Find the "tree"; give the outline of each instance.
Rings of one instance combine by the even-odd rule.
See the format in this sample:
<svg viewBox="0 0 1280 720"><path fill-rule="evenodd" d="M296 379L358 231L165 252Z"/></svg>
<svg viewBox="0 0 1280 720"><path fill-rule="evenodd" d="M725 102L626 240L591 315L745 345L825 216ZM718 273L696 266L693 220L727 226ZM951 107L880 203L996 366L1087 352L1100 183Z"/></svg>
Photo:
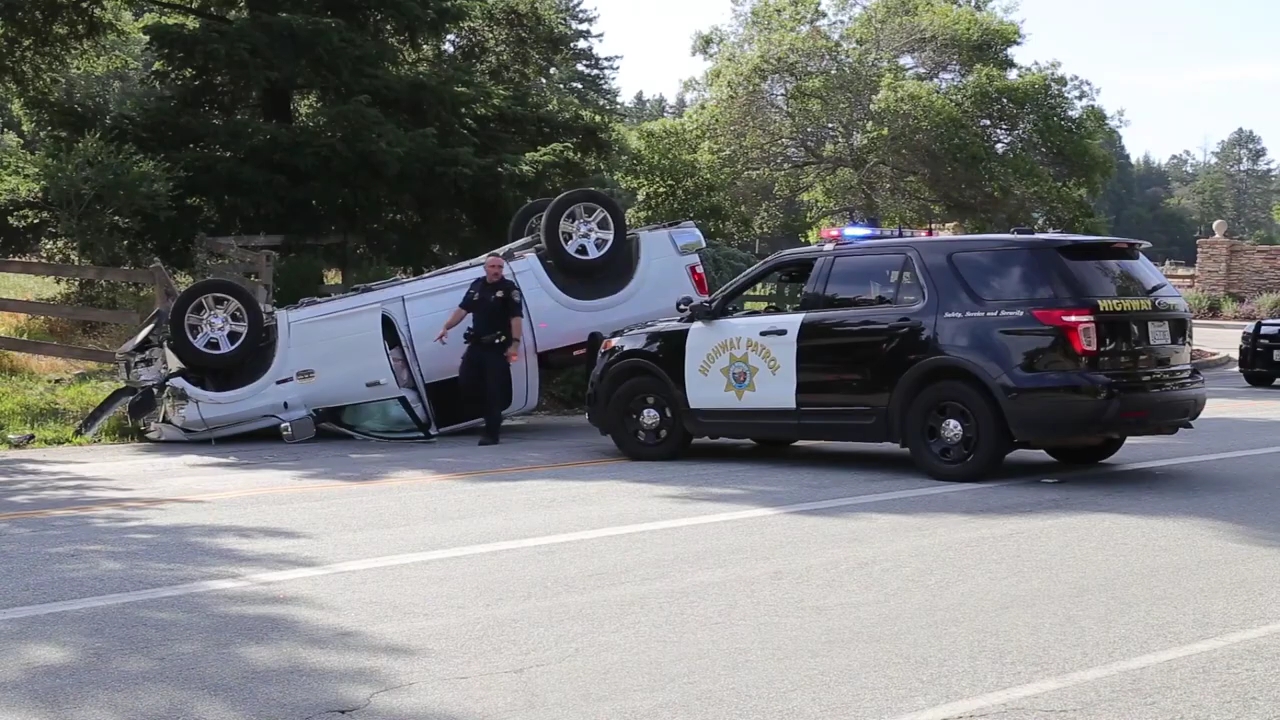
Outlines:
<svg viewBox="0 0 1280 720"><path fill-rule="evenodd" d="M490 247L501 238L511 212L530 197L597 171L615 144L616 100L610 59L599 57L592 46L594 16L577 0L367 0L319 3L290 0L196 0L178 4L151 0L0 0L0 46L31 62L20 69L7 65L0 81L14 89L39 128L54 128L71 142L96 128L103 139L173 170L176 215L183 218L186 234L163 239L178 246L201 230L211 233L343 234L363 239L359 251L409 267L433 264ZM127 36L132 23L140 30L144 52L135 91L114 93L111 103L50 103L61 77L60 57L85 57Z"/></svg>
<svg viewBox="0 0 1280 720"><path fill-rule="evenodd" d="M1239 236L1265 242L1276 242L1276 224L1271 211L1276 201L1276 171L1260 136L1252 131L1240 127L1219 144L1214 154L1214 171L1221 185L1224 216Z"/></svg>
<svg viewBox="0 0 1280 720"><path fill-rule="evenodd" d="M1023 38L1017 24L989 7L990 3L943 0L837 0L739 0L731 24L700 34L695 47L712 66L697 87L713 127L711 142L743 181L765 185L773 195L750 210L767 221L761 231L786 232L788 227L808 226L832 209L851 205L861 214L909 224L956 220L973 229L1002 229L1021 224L1089 229L1094 221L1092 202L1112 170L1112 158L1103 145L1110 122L1084 81L1062 75L1055 66L1018 67L1010 54Z"/></svg>

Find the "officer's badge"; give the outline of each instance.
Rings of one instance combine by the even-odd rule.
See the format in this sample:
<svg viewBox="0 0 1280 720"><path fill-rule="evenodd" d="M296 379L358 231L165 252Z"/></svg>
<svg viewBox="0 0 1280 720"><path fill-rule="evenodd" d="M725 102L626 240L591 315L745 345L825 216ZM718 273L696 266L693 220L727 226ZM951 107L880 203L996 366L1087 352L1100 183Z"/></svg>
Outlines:
<svg viewBox="0 0 1280 720"><path fill-rule="evenodd" d="M502 298L504 295L504 291L498 290L494 295L498 298Z"/></svg>
<svg viewBox="0 0 1280 720"><path fill-rule="evenodd" d="M520 302L521 298L518 289L513 289L511 294L511 298L516 302Z"/></svg>

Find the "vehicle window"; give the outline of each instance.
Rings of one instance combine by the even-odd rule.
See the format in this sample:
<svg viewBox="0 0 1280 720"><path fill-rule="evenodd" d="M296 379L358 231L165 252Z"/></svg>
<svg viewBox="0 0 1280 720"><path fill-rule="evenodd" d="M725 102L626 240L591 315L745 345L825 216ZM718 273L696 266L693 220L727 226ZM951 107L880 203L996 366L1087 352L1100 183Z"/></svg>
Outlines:
<svg viewBox="0 0 1280 720"><path fill-rule="evenodd" d="M909 256L894 254L888 255L840 256L835 258L823 294L822 305L823 309L870 307L885 305L909 305L917 302L923 297L919 277Z"/></svg>
<svg viewBox="0 0 1280 720"><path fill-rule="evenodd" d="M1092 243L1061 247L1057 250L1084 297L1121 297L1178 296L1178 291L1170 285L1158 268L1138 250L1129 246L1109 244Z"/></svg>
<svg viewBox="0 0 1280 720"><path fill-rule="evenodd" d="M722 306L724 315L736 315L799 311L805 299L804 291L816 262L812 257L777 266L742 291L727 296Z"/></svg>
<svg viewBox="0 0 1280 720"><path fill-rule="evenodd" d="M1009 249L960 252L954 253L949 257L966 284L981 298L988 301L1008 301L1052 298L1056 296L1049 278L1039 257L1030 249Z"/></svg>

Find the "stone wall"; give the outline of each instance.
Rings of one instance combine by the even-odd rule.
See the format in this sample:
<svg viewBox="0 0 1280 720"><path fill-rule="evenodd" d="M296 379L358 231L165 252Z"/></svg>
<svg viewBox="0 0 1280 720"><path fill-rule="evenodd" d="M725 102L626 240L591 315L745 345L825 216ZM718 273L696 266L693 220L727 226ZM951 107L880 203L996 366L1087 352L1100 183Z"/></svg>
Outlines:
<svg viewBox="0 0 1280 720"><path fill-rule="evenodd" d="M1257 245L1233 239L1217 237L1197 240L1197 258L1195 270L1195 290L1214 295L1232 295L1246 298L1260 293L1280 291L1280 245Z"/></svg>

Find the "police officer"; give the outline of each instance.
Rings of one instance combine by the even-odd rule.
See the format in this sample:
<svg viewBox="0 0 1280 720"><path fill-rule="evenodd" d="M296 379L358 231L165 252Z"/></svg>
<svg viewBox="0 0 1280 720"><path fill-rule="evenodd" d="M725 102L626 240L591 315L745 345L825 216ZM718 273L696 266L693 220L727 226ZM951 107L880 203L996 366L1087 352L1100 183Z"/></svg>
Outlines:
<svg viewBox="0 0 1280 720"><path fill-rule="evenodd" d="M485 431L479 442L481 446L498 444L502 413L511 401L511 375L509 365L518 359L521 339L523 313L520 293L515 283L503 276L505 262L499 254L491 253L485 258L485 276L474 281L468 288L458 307L448 319L435 340L444 344L449 330L456 326L469 314L473 315L472 325L463 335L467 346L461 362L459 379L463 394L472 403L479 401L483 404Z"/></svg>

